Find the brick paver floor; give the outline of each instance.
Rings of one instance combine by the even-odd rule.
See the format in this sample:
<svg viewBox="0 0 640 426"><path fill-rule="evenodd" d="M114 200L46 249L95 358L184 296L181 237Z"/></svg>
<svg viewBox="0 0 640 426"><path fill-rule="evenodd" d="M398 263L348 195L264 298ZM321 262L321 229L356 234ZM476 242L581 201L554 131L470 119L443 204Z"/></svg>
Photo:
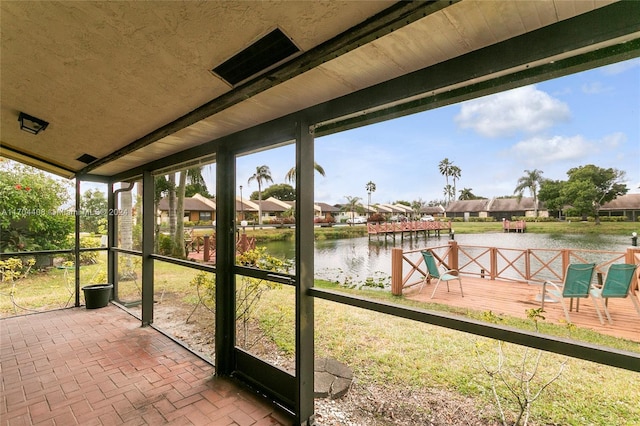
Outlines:
<svg viewBox="0 0 640 426"><path fill-rule="evenodd" d="M230 379L215 377L213 367L152 328L142 328L139 321L117 307L111 306L94 310L75 308L10 318L0 320L1 340L0 354L1 394L0 419L2 425L172 425L290 425L293 421L285 412Z"/></svg>

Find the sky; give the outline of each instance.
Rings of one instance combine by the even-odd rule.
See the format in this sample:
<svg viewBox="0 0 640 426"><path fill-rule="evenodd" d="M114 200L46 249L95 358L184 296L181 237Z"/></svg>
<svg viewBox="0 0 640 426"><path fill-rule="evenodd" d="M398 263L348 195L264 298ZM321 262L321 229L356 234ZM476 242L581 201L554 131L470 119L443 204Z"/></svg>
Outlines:
<svg viewBox="0 0 640 426"><path fill-rule="evenodd" d="M640 58L632 60L422 113L318 138L315 142L315 160L325 171L327 176L315 175L315 201L333 204L346 203L346 196L360 198L366 206L367 198L366 183L372 180L377 190L371 194L371 203L392 203L399 200L412 202L419 199L423 201L444 200L445 177L440 174L438 165L445 158L461 169L461 176L456 185L458 191L467 187L475 195L485 197L513 195L518 179L525 175L525 170L540 170L544 179L567 180L567 171L572 168L592 164L604 168L614 168L624 171L629 192L640 193ZM294 146L287 146L237 158L237 184L243 186L243 197L258 189L256 182L247 183L259 165L268 165L274 183L285 183L285 174L295 163ZM204 174L213 189L213 168Z"/></svg>

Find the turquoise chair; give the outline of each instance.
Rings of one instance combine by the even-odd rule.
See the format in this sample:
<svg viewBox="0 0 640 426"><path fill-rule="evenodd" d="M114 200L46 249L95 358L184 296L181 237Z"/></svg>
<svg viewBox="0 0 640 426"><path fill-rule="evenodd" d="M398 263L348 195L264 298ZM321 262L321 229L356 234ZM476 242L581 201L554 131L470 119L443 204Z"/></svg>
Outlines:
<svg viewBox="0 0 640 426"><path fill-rule="evenodd" d="M447 284L447 291L449 291L449 286L448 282L454 280L458 280L462 297L464 297L461 280L457 270L447 270L440 272L432 253L428 251L423 251L422 254L428 270L427 274L425 276L419 291L420 292L424 286L427 280L432 278L437 280L436 284L432 293L431 298L433 298L440 282L443 281Z"/></svg>
<svg viewBox="0 0 640 426"><path fill-rule="evenodd" d="M543 284L541 306L543 310L546 297L549 296L552 300L560 303L564 311L567 322L571 323L569 313L563 300L567 298L571 299L570 310L572 309L573 298L588 298L591 288L591 284L595 268L595 263L589 264L570 264L567 269L565 274L564 283L559 285L551 281L545 281ZM599 310L596 305L596 311L602 325L604 323ZM576 309L578 312L579 303L579 299Z"/></svg>
<svg viewBox="0 0 640 426"><path fill-rule="evenodd" d="M638 314L640 315L640 305L635 295L630 293L631 285L638 265L630 264L612 264L607 273L605 281L602 288L592 288L590 293L593 298L597 309L599 309L597 301L601 302L603 308L610 325L612 321L606 302L608 298L625 298L629 296Z"/></svg>

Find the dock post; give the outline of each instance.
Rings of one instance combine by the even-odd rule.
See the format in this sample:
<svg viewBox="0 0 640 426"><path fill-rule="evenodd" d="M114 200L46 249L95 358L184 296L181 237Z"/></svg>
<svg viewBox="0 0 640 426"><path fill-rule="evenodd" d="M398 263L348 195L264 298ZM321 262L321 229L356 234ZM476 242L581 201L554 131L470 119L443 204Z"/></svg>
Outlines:
<svg viewBox="0 0 640 426"><path fill-rule="evenodd" d="M391 269L391 288L393 296L398 296L402 295L402 274L403 252L402 248L397 248L392 248L391 257L392 268Z"/></svg>
<svg viewBox="0 0 640 426"><path fill-rule="evenodd" d="M207 235L204 236L203 261L207 263L210 259L210 242L209 238L211 238Z"/></svg>

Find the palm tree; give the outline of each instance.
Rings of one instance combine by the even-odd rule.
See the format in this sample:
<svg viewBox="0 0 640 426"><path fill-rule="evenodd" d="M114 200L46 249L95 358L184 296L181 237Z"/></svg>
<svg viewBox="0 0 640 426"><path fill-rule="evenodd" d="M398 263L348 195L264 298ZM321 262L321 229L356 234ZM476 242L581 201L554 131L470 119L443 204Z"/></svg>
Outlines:
<svg viewBox="0 0 640 426"><path fill-rule="evenodd" d="M445 176L446 184L445 188L444 193L447 198L447 205L451 198L449 195L451 191L451 187L450 187L448 179L451 174L453 164L448 158L444 158L438 165L440 173ZM455 192L454 195L455 197Z"/></svg>
<svg viewBox="0 0 640 426"><path fill-rule="evenodd" d="M456 182L461 176L461 169L457 166L451 166L450 171L450 176L452 177L453 183L453 193L452 198L455 199L456 189Z"/></svg>
<svg viewBox="0 0 640 426"><path fill-rule="evenodd" d="M295 182L296 176L296 167L292 167L287 173L285 176L285 180L291 183ZM314 160L314 168L321 176L325 177L325 171L322 166L321 166L317 163Z"/></svg>
<svg viewBox="0 0 640 426"><path fill-rule="evenodd" d="M447 200L447 205L450 203L451 199L455 197L455 193L452 186L448 184L444 187L443 193L445 197Z"/></svg>
<svg viewBox="0 0 640 426"><path fill-rule="evenodd" d="M369 216L369 212L371 201L371 194L376 191L376 185L374 182L370 181L366 184L366 188L368 195L367 215L368 218Z"/></svg>
<svg viewBox="0 0 640 426"><path fill-rule="evenodd" d="M256 167L256 173L249 178L247 182L249 184L255 180L258 185L258 205L259 209L258 214L258 224L262 226L262 210L261 206L262 196L262 186L263 182L273 182L273 181L269 167L265 165Z"/></svg>
<svg viewBox="0 0 640 426"><path fill-rule="evenodd" d="M477 199L477 195L476 197L472 192L472 188L464 188L458 192L460 192L459 200L473 200Z"/></svg>
<svg viewBox="0 0 640 426"><path fill-rule="evenodd" d="M169 234L171 238L175 241L176 229L177 218L176 207L176 177L175 173L168 174L169 190L168 198L169 208Z"/></svg>
<svg viewBox="0 0 640 426"><path fill-rule="evenodd" d="M345 196L346 200L347 198L347 203L342 206L341 210L350 212L352 221L353 223L354 216L354 212L358 210L357 209L359 205L360 199L359 197Z"/></svg>
<svg viewBox="0 0 640 426"><path fill-rule="evenodd" d="M543 180L542 176L543 172L539 170L535 169L531 171L529 170L524 170L525 175L519 178L514 193L518 193L518 201L520 201L523 195L524 190L527 189L529 190L533 198L534 208L534 214L537 218L538 214L538 190Z"/></svg>

